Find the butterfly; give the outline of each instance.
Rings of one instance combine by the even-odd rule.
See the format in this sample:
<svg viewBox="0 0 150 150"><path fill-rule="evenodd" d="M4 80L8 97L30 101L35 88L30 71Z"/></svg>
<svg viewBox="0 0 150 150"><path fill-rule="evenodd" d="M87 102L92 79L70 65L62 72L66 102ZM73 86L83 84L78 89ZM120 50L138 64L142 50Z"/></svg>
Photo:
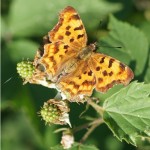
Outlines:
<svg viewBox="0 0 150 150"><path fill-rule="evenodd" d="M75 9L68 5L65 9L60 12L59 16L59 20L57 24L48 34L46 40L49 41L44 44L42 56L38 58L38 63L44 67L44 70L47 75L48 79L55 83L58 89L67 96L67 98L71 101L83 96L91 96L93 89L95 89L100 92L105 92L116 84L120 83L126 85L133 79L134 75L131 69L127 66L114 58L111 57L104 54L95 52L96 47L96 43L91 44L87 46L87 36L85 28L79 15Z"/></svg>

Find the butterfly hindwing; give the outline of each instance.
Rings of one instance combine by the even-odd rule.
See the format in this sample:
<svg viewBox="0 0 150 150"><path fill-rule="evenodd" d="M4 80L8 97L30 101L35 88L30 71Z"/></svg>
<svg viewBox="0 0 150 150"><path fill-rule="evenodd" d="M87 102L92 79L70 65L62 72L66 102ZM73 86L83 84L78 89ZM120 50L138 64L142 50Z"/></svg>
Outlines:
<svg viewBox="0 0 150 150"><path fill-rule="evenodd" d="M93 90L95 86L96 81L95 77L93 73L88 66L86 61L80 60L81 61L77 62L77 68L71 73L67 75L62 77L58 83L57 83L62 92L67 93L68 93L69 97L71 97L71 99L73 99L78 96L81 95L86 95L90 96L91 95Z"/></svg>

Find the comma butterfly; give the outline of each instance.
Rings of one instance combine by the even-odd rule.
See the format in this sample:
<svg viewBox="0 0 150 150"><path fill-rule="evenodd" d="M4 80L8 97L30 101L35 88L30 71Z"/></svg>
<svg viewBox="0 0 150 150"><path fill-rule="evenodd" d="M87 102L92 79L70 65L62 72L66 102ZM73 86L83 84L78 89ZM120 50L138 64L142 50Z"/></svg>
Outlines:
<svg viewBox="0 0 150 150"><path fill-rule="evenodd" d="M59 17L59 21L57 25L48 33L48 39L47 37L48 42L44 45L44 50L42 56L38 59L38 63L44 66L48 79L55 83L57 87L62 93L66 94L68 99L71 101L84 95L89 96L91 95L94 88L100 92L105 92L115 84L119 84L120 83L126 85L133 79L134 75L130 68L114 58L103 54L94 52L96 47L96 43L87 45L87 35L83 24L76 10L72 7L68 6L60 13Z"/></svg>

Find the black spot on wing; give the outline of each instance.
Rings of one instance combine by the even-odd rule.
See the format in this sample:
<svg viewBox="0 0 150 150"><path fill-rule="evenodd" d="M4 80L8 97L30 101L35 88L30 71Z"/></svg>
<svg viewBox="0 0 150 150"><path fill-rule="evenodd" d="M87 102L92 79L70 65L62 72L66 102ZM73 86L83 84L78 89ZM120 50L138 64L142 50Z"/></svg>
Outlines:
<svg viewBox="0 0 150 150"><path fill-rule="evenodd" d="M77 38L78 39L82 38L84 35L85 34L80 34L82 35L78 35Z"/></svg>
<svg viewBox="0 0 150 150"><path fill-rule="evenodd" d="M74 28L74 31L78 30L82 30L83 29L83 25L79 25L81 26Z"/></svg>
<svg viewBox="0 0 150 150"><path fill-rule="evenodd" d="M72 38L71 37L70 42L73 42L74 40L74 38Z"/></svg>
<svg viewBox="0 0 150 150"><path fill-rule="evenodd" d="M122 72L123 71L125 70L125 65L120 62L119 66Z"/></svg>
<svg viewBox="0 0 150 150"><path fill-rule="evenodd" d="M107 76L108 74L106 70L105 70L102 72L104 76Z"/></svg>
<svg viewBox="0 0 150 150"><path fill-rule="evenodd" d="M96 71L99 71L100 69L99 65L97 68L96 66Z"/></svg>
<svg viewBox="0 0 150 150"><path fill-rule="evenodd" d="M80 18L78 14L74 14L76 15L72 15L71 18L72 19L76 20L80 20Z"/></svg>
<svg viewBox="0 0 150 150"><path fill-rule="evenodd" d="M68 45L64 45L64 49L68 49L69 46Z"/></svg>
<svg viewBox="0 0 150 150"><path fill-rule="evenodd" d="M88 73L88 76L92 76L92 72L91 69Z"/></svg>
<svg viewBox="0 0 150 150"><path fill-rule="evenodd" d="M112 76L113 74L112 70L109 74L109 76Z"/></svg>
<svg viewBox="0 0 150 150"><path fill-rule="evenodd" d="M72 27L68 26L67 25L66 30L68 30Z"/></svg>
<svg viewBox="0 0 150 150"><path fill-rule="evenodd" d="M67 31L66 30L65 35L69 36L71 33L72 32Z"/></svg>
<svg viewBox="0 0 150 150"><path fill-rule="evenodd" d="M109 61L108 69L109 68L111 68L113 63L115 60L116 59L111 58Z"/></svg>
<svg viewBox="0 0 150 150"><path fill-rule="evenodd" d="M100 61L100 63L104 63L105 57L102 57Z"/></svg>

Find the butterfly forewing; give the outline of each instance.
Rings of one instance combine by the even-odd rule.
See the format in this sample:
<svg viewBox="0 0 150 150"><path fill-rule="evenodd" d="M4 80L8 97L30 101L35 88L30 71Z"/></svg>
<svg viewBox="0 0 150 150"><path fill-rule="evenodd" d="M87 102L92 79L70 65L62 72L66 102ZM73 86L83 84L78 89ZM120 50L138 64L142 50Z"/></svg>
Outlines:
<svg viewBox="0 0 150 150"><path fill-rule="evenodd" d="M40 63L44 65L45 69L45 71L49 76L49 80L50 78L53 82L53 78L59 75L63 69L66 62L72 58L73 58L77 55L76 51L71 48L66 44L60 41L57 42L44 45L44 53L40 61Z"/></svg>
<svg viewBox="0 0 150 150"><path fill-rule="evenodd" d="M134 75L133 74L132 70L130 68L119 61L113 58L103 54L99 53L93 53L89 61L89 65L96 78L96 90L103 92L105 92L115 84L120 83L126 85L130 82Z"/></svg>
<svg viewBox="0 0 150 150"><path fill-rule="evenodd" d="M58 41L62 41L66 44L67 44L74 49L77 49L75 50L80 51L80 49L86 46L87 42L87 37L85 29L81 19L80 18L78 14L75 9L69 6L68 6L60 13L59 17L59 21L57 25L49 32L50 41L54 42Z"/></svg>
<svg viewBox="0 0 150 150"><path fill-rule="evenodd" d="M81 49L86 46L87 41L87 37L85 29L81 20L78 14L75 10L75 9L69 6L68 6L60 13L59 17L59 21L57 25L48 33L50 43L44 45L44 53L42 57L41 58L40 63L45 67L45 71L48 75L49 79L50 79L54 82L56 82L57 78L66 67L67 69L66 65L68 65L68 60L76 58Z"/></svg>

